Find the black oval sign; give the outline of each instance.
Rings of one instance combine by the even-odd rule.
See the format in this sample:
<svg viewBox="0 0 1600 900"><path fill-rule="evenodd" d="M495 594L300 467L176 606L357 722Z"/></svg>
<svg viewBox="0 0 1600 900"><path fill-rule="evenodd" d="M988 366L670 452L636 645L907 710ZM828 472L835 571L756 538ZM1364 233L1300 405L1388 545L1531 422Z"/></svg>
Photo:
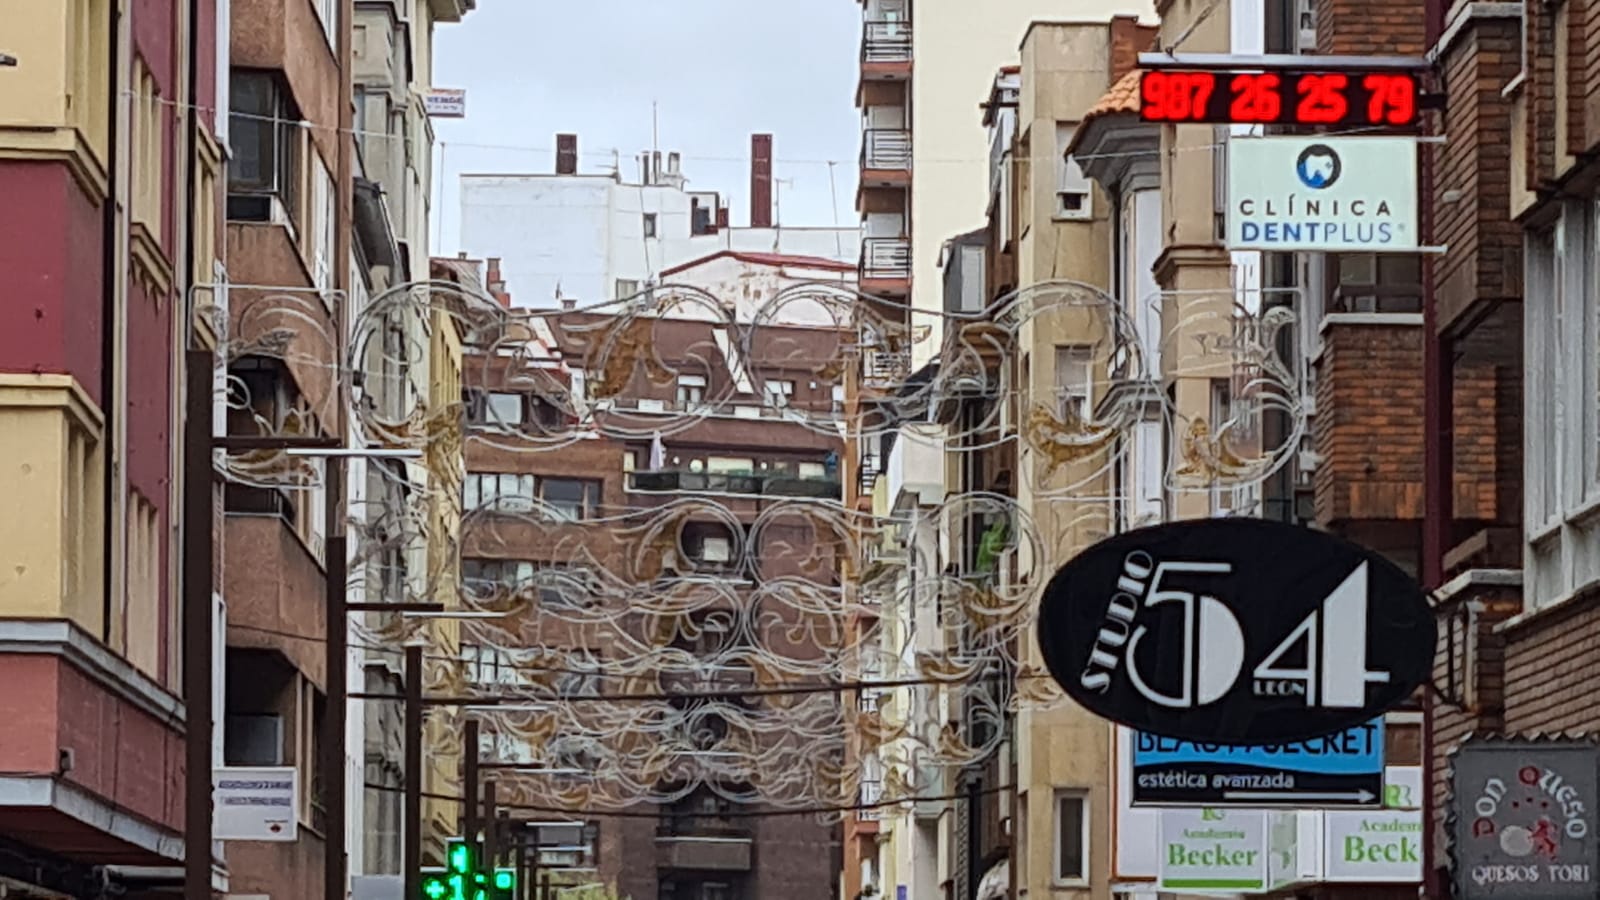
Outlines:
<svg viewBox="0 0 1600 900"><path fill-rule="evenodd" d="M1260 745L1309 740L1359 725L1407 700L1431 674L1437 629L1426 598L1416 581L1382 556L1333 536L1292 525L1255 519L1208 519L1165 524L1124 533L1092 546L1062 567L1046 587L1039 615L1039 642L1048 670L1068 695L1097 715L1150 734L1205 743Z"/></svg>

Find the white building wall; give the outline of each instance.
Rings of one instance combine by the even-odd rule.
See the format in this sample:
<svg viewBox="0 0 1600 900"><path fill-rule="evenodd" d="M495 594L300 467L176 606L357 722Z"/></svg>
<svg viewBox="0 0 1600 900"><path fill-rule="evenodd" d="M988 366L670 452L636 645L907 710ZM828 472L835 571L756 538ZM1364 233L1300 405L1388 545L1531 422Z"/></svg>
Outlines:
<svg viewBox="0 0 1600 900"><path fill-rule="evenodd" d="M707 235L692 235L691 193L672 185L625 184L609 174L596 175L468 175L461 178L461 248L472 256L501 258L501 271L516 305L549 306L559 285L561 295L588 304L614 299L619 282L648 282L664 270L726 249L813 256L854 264L859 254L859 228L729 228ZM646 237L645 215L655 215L655 237Z"/></svg>

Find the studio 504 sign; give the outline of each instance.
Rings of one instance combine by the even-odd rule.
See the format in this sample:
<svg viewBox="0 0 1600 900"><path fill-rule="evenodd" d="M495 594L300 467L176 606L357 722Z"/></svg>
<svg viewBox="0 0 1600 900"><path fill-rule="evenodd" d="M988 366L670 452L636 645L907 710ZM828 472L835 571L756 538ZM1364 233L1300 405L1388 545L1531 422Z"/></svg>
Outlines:
<svg viewBox="0 0 1600 900"><path fill-rule="evenodd" d="M1381 556L1331 536L1292 525L1252 519L1213 519L1161 525L1125 533L1093 546L1060 569L1045 590L1039 614L1039 641L1048 670L1074 700L1101 716L1148 734L1210 744L1271 745L1316 739L1361 725L1407 699L1431 671L1435 640L1435 620L1420 589L1411 578Z"/></svg>
<svg viewBox="0 0 1600 900"><path fill-rule="evenodd" d="M1310 137L1243 137L1230 140L1227 146L1227 244L1234 250L1376 251L1415 252L1419 241L1417 156L1414 137Z"/></svg>

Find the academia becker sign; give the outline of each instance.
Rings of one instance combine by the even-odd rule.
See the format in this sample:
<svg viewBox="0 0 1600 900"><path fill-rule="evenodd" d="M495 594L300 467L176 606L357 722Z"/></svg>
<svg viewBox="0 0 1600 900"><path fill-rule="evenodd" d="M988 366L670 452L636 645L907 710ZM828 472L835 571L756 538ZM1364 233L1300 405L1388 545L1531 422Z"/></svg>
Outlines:
<svg viewBox="0 0 1600 900"><path fill-rule="evenodd" d="M1037 634L1047 669L1070 697L1094 713L1143 733L1207 744L1279 745L1318 739L1360 726L1406 700L1431 672L1436 626L1423 592L1411 578L1381 556L1327 534L1275 521L1227 518L1170 523L1123 533L1089 548L1060 569L1043 592Z"/></svg>
<svg viewBox="0 0 1600 900"><path fill-rule="evenodd" d="M1596 838L1596 808L1600 793L1600 750L1591 742L1554 740L1470 739L1452 754L1450 816L1451 858L1459 900L1566 900L1570 898L1593 898L1600 893L1600 847Z"/></svg>
<svg viewBox="0 0 1600 900"><path fill-rule="evenodd" d="M1215 809L1171 809L1162 811L1160 822L1161 852L1158 873L1161 890L1198 891L1260 891L1266 888L1267 866L1266 817L1264 812Z"/></svg>
<svg viewBox="0 0 1600 900"><path fill-rule="evenodd" d="M1417 156L1414 137L1333 137L1317 135L1298 137L1233 137L1227 144L1227 246L1234 250L1365 252L1415 252L1419 246Z"/></svg>

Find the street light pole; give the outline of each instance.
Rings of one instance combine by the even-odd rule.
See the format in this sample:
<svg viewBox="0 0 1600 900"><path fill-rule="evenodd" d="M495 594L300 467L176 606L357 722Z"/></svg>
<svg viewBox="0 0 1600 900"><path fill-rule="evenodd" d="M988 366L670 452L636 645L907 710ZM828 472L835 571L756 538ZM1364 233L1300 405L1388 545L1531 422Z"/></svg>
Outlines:
<svg viewBox="0 0 1600 900"><path fill-rule="evenodd" d="M403 860L404 900L418 900L421 895L422 831L422 798L423 686L423 645L411 644L405 648L404 692L404 737Z"/></svg>

